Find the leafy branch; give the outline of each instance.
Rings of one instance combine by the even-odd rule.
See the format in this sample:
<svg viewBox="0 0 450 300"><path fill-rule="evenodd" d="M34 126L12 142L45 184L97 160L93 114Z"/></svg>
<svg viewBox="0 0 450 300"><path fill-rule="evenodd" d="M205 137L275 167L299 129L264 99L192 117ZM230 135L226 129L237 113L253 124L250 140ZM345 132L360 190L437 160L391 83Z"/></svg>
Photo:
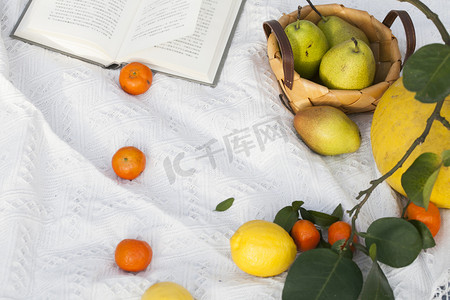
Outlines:
<svg viewBox="0 0 450 300"><path fill-rule="evenodd" d="M413 5L421 11L426 17L432 21L440 33L444 42L446 45L450 45L450 36L442 22L440 20L437 14L430 10L425 4L418 0L397 0L400 2L407 2Z"/></svg>
<svg viewBox="0 0 450 300"><path fill-rule="evenodd" d="M450 123L442 116L440 114L444 101L437 102L435 109L427 120L425 129L419 137L415 139L403 156L391 170L386 173L381 177L370 182L371 186L367 190L360 191L356 199L359 199L364 196L361 202L360 202L351 209L348 212L351 217L353 215L352 219L353 227L356 220L361 209L377 186L383 182L400 168L417 146L424 142L431 129L432 125L435 120L440 122L450 130L450 127L446 126Z"/></svg>
<svg viewBox="0 0 450 300"><path fill-rule="evenodd" d="M441 35L445 45L437 44L426 45L414 53L406 63L403 72L403 80L405 88L412 92L416 92L416 100L425 103L436 103L434 110L426 121L426 125L423 131L413 142L399 161L386 173L379 178L371 181L368 189L360 191L356 199L361 201L347 212L351 218L352 231L348 241L352 241L355 234L365 238L366 247L362 247L365 253L369 252L373 262L372 268L362 291L362 296L372 294L374 286L383 287L377 295L387 299L395 299L390 286L377 261L382 262L393 267L401 267L409 265L417 256L421 250L434 246L435 242L428 229L420 222L407 221L403 218L408 204L413 202L417 205L427 208L433 186L436 180L439 169L442 165L449 166L450 150L446 150L442 155L442 159L434 153L424 153L418 157L402 176L402 185L409 199L402 212L402 218L382 218L373 222L365 232L356 232L356 221L362 208L378 185L383 182L401 168L417 146L423 143L430 132L432 126L435 121L440 123L450 131L450 122L441 113L445 99L450 93L448 82L450 78L450 36L438 16L419 0L398 0L402 2L407 2L413 5L425 14L435 25ZM402 255L395 254L403 247ZM380 247L380 256L377 249L377 242ZM420 179L421 183L417 186L416 179ZM348 250L350 242L343 248ZM399 238L403 239L399 244ZM399 264L399 260L405 260Z"/></svg>

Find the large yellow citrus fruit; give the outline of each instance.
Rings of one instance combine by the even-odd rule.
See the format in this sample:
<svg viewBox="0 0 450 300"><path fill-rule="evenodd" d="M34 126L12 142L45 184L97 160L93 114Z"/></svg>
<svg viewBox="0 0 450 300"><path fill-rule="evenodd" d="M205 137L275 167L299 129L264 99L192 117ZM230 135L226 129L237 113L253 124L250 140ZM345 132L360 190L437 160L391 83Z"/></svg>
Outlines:
<svg viewBox="0 0 450 300"><path fill-rule="evenodd" d="M374 112L371 130L371 141L374 158L380 173L385 174L399 161L416 138L420 136L426 125L426 121L434 109L436 104L426 104L414 99L415 93L406 90L403 84L402 78L399 78L382 96ZM387 179L388 184L398 192L406 196L401 184L401 176L419 155L425 152L431 152L441 155L442 151L450 149L450 130L444 127L442 123L434 121L430 131L424 142L415 149L400 169ZM431 195L430 201L434 203L439 207L450 208L450 167L442 166L440 170ZM440 114L450 121L450 97L446 97Z"/></svg>
<svg viewBox="0 0 450 300"><path fill-rule="evenodd" d="M296 245L291 236L280 226L272 222L261 220L254 220L244 223L234 234L230 240L232 259L240 269L249 274L262 277L274 276L286 271L295 259L297 251Z"/></svg>
<svg viewBox="0 0 450 300"><path fill-rule="evenodd" d="M194 300L194 299L187 289L180 285L174 282L167 281L165 282L160 282L155 284L148 288L142 296L140 300Z"/></svg>

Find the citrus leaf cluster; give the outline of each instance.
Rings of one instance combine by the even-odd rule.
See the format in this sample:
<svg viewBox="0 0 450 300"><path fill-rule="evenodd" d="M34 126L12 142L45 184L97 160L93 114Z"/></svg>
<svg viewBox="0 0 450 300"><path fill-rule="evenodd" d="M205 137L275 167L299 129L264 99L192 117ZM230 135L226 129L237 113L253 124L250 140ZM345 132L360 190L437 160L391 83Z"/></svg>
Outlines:
<svg viewBox="0 0 450 300"><path fill-rule="evenodd" d="M352 245L372 259L372 266L364 282L360 268L352 259L353 255L345 240L338 241L331 246L321 238L322 244L317 248L301 253L294 262L288 272L282 294L282 300L326 299L394 299L393 292L379 262L394 268L402 268L412 263L423 250L435 246L434 240L426 225L419 221L393 217L386 217L375 220L368 228L366 232L353 232L366 240L364 244L356 243ZM312 221L316 221L315 225L322 227L327 227L342 217L342 206L338 205L332 214L304 209L302 201L295 201L293 205L284 207L278 212L274 222L284 226L290 230L289 224L293 222L294 217L308 217Z"/></svg>
<svg viewBox="0 0 450 300"><path fill-rule="evenodd" d="M310 221L316 225L320 227L325 228L338 221L342 220L343 214L342 204L338 205L331 214L327 214L319 211L312 210L308 210L303 207L304 201L293 201L292 205L286 206L279 210L275 217L273 222L279 225L285 229L289 234L294 225L300 218L306 220ZM322 235L320 229L319 231Z"/></svg>

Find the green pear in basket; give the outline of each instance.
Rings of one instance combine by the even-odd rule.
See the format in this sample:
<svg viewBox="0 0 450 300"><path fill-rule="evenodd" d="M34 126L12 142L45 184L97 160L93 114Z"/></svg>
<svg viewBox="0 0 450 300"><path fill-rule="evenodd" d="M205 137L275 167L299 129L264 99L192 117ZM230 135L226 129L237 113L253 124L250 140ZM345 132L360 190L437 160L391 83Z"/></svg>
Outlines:
<svg viewBox="0 0 450 300"><path fill-rule="evenodd" d="M352 36L363 41L368 45L370 45L369 41L367 37L363 31L356 27L350 24L344 20L336 16L330 16L326 17L322 17L322 20L318 22L318 27L322 30L327 38L327 39L330 44L330 48L344 41L349 40Z"/></svg>
<svg viewBox="0 0 450 300"><path fill-rule="evenodd" d="M319 76L326 87L333 89L357 90L362 89L371 85L374 79L376 68L376 62L370 47L362 41L352 37L352 39L341 43L327 51L327 52L322 59L319 70Z"/></svg>
<svg viewBox="0 0 450 300"><path fill-rule="evenodd" d="M303 78L310 79L316 75L322 58L329 48L327 40L323 32L313 23L307 20L300 20L299 17L296 21L286 26L285 31L292 48L294 60L294 70ZM299 7L299 16L300 12L301 7Z"/></svg>
<svg viewBox="0 0 450 300"><path fill-rule="evenodd" d="M310 0L307 0L313 10L320 16L321 20L316 24L322 31L325 35L329 44L330 48L350 39L353 37L360 40L364 41L367 45L371 45L366 35L362 30L357 27L352 25L343 19L337 16L323 16L315 7Z"/></svg>

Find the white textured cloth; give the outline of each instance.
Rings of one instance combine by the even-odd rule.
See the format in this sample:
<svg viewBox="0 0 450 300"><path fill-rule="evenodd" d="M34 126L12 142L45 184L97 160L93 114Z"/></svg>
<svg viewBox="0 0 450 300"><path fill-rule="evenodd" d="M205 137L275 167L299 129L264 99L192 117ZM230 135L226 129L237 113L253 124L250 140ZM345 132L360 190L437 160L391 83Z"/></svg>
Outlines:
<svg viewBox="0 0 450 300"><path fill-rule="evenodd" d="M358 192L368 187L370 180L379 177L371 152L369 138L372 113L350 115L361 128L362 147L355 153L333 157L322 157L311 152L296 135L292 123L293 117L278 100L279 89L268 63L262 23L295 10L306 3L290 0L248 0L240 20L218 86L213 88L155 73L153 84L147 93L137 96L125 94L118 85L119 70L108 70L12 39L8 36L28 0L0 0L0 299L138 299L149 286L159 281L174 281L186 287L196 299L214 300L245 299L280 299L286 273L270 278L259 278L242 273L231 260L229 238L240 225L252 219L273 220L278 210L296 200L304 200L306 208L330 213L339 202L347 210L355 205ZM382 265L397 299L445 299L449 297L450 241L450 210L442 210L442 225L434 248L425 251L408 267L395 269ZM433 24L411 5L393 0L367 1L341 0L345 6L368 11L381 21L390 9L407 9L415 24L418 46L442 40ZM155 253L148 270L134 274L121 271L114 263L114 247L124 238L138 238L148 241ZM132 181L118 179L111 167L111 157L118 148L128 145L139 147L147 156L147 168L141 176ZM362 232L376 218L399 215L398 200L387 185L383 184L376 189L361 213L357 225ZM450 28L450 4L448 0L427 0L425 4L438 13L446 28ZM234 205L226 212L214 212L215 206L228 197L236 198ZM393 27L403 54L405 50L404 33L398 20ZM369 267L369 259L360 253L355 259L366 275ZM331 3L317 0L316 4Z"/></svg>

